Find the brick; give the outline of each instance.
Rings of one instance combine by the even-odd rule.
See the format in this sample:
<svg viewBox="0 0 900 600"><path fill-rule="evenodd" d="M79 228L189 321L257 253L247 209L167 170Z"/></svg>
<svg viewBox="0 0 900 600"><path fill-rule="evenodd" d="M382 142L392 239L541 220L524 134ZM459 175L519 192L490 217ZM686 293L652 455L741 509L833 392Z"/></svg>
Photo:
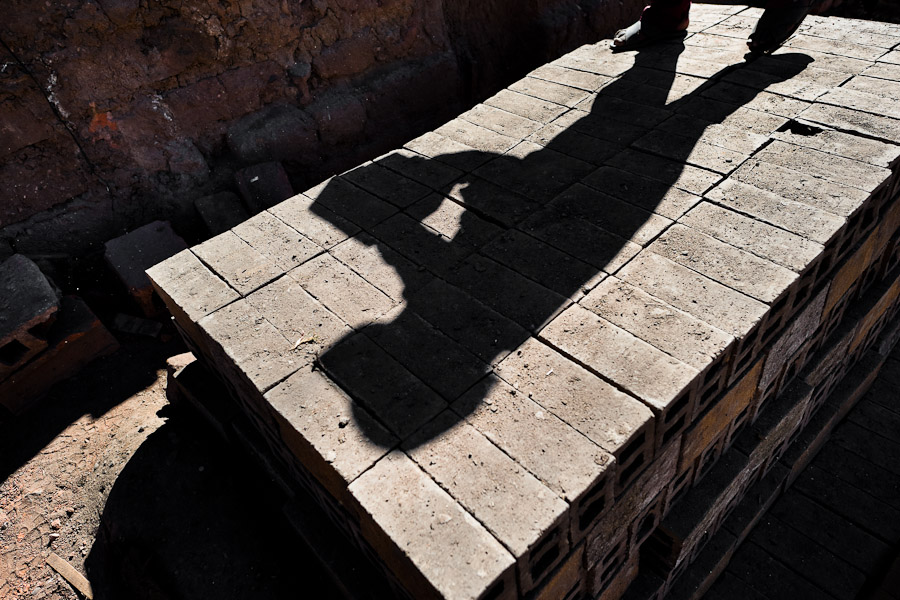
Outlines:
<svg viewBox="0 0 900 600"><path fill-rule="evenodd" d="M538 283L560 294L577 300L582 294L583 290L588 289L603 276L597 269L535 238L516 230L508 230L483 249L483 253L488 257L528 277Z"/></svg>
<svg viewBox="0 0 900 600"><path fill-rule="evenodd" d="M520 587L524 592L533 589L565 555L568 549L566 503L518 465L471 426L460 422L459 418L447 411L403 443L403 447L414 460L508 548L517 557Z"/></svg>
<svg viewBox="0 0 900 600"><path fill-rule="evenodd" d="M217 235L230 229L247 219L249 215L238 197L230 192L222 192L200 198L195 201L194 205L208 231L213 235Z"/></svg>
<svg viewBox="0 0 900 600"><path fill-rule="evenodd" d="M192 252L244 297L248 294L278 277L284 272L269 259L263 255L231 231L227 231L192 248Z"/></svg>
<svg viewBox="0 0 900 600"><path fill-rule="evenodd" d="M290 272L288 276L298 282L304 289L352 327L357 328L367 325L389 311L394 305L393 301L354 271L329 254L322 254Z"/></svg>
<svg viewBox="0 0 900 600"><path fill-rule="evenodd" d="M426 598L515 598L516 588L513 557L474 519L405 455L395 451L385 457L349 487L364 513L362 526L363 534L379 551L383 558L415 596Z"/></svg>
<svg viewBox="0 0 900 600"><path fill-rule="evenodd" d="M451 276L449 282L529 331L538 331L560 311L570 303L568 299L527 279L518 273L480 255L473 255L462 264Z"/></svg>
<svg viewBox="0 0 900 600"><path fill-rule="evenodd" d="M745 543L734 556L725 575L730 575L744 582L751 582L749 587L758 595L768 598L773 597L821 597L824 592L796 573L781 560L771 555L764 549L754 543ZM731 596L714 595L724 593L720 588L713 587L711 594L713 598L727 598Z"/></svg>
<svg viewBox="0 0 900 600"><path fill-rule="evenodd" d="M596 115L602 114L606 118L632 126L647 129L653 128L671 115L671 111L657 106L650 106L637 104L629 100L625 100L606 93L612 86L598 95L590 97L581 103L577 108ZM613 123L610 127L614 128L618 125Z"/></svg>
<svg viewBox="0 0 900 600"><path fill-rule="evenodd" d="M363 232L359 232L351 238L345 240L333 248L330 253L335 258L354 271L396 303L401 303L403 299L412 295L432 281L433 277L430 273L419 269L415 264L385 245L378 243L377 239Z"/></svg>
<svg viewBox="0 0 900 600"><path fill-rule="evenodd" d="M342 177L383 200L402 208L410 205L431 192L429 188L392 170L383 167L377 163L368 163L342 174Z"/></svg>
<svg viewBox="0 0 900 600"><path fill-rule="evenodd" d="M551 348L532 338L524 343L497 366L496 373L522 394L533 400L583 434L615 457L618 467L617 488L623 488L650 463L653 454L654 422L652 412L643 404L612 386Z"/></svg>
<svg viewBox="0 0 900 600"><path fill-rule="evenodd" d="M405 306L399 306L365 329L366 335L449 402L456 399L489 371L489 366L465 348L440 332Z"/></svg>
<svg viewBox="0 0 900 600"><path fill-rule="evenodd" d="M536 600L573 600L579 597L583 590L584 585L583 580L584 576L583 557L584 545L579 545L554 571L541 586L538 590L534 591L532 598Z"/></svg>
<svg viewBox="0 0 900 600"><path fill-rule="evenodd" d="M284 272L289 270L303 263L322 252L322 248L268 212L262 212L232 229L235 234L261 254L267 258Z"/></svg>
<svg viewBox="0 0 900 600"><path fill-rule="evenodd" d="M757 386L762 369L762 361L757 361L754 366L731 387L710 409L707 413L699 418L692 428L685 433L682 446L682 454L679 461L679 472L685 470L695 463L700 457L701 453L719 438L739 415L751 405L755 398Z"/></svg>
<svg viewBox="0 0 900 600"><path fill-rule="evenodd" d="M839 131L825 129L816 131L810 134L802 133L794 133L790 130L777 132L772 136L781 141L809 148L845 158L864 162L875 166L889 169L896 163L900 154L896 146L879 141Z"/></svg>
<svg viewBox="0 0 900 600"><path fill-rule="evenodd" d="M599 565L593 568L593 572L588 574L589 590L600 600L617 600L623 596L638 575L640 566L640 553L634 552L618 569L614 569L610 572Z"/></svg>
<svg viewBox="0 0 900 600"><path fill-rule="evenodd" d="M317 355L344 337L350 335L352 331L347 325L306 292L295 280L289 277L283 277L247 296L246 300L290 342L297 346L296 351L301 351L308 355Z"/></svg>
<svg viewBox="0 0 900 600"><path fill-rule="evenodd" d="M667 596L675 600L702 597L723 573L733 554L736 540L731 534L726 531L720 530L710 537L709 541L688 568L677 578L670 576L668 584Z"/></svg>
<svg viewBox="0 0 900 600"><path fill-rule="evenodd" d="M614 96L621 99L654 107L668 106L679 100L695 93L705 82L703 78L644 67L635 67L630 70L627 80L621 77L614 86L607 86L602 90L602 94Z"/></svg>
<svg viewBox="0 0 900 600"><path fill-rule="evenodd" d="M191 339L197 340L195 323L205 316L239 298L239 294L211 271L189 250L185 250L147 270L147 274L179 326L189 333Z"/></svg>
<svg viewBox="0 0 900 600"><path fill-rule="evenodd" d="M617 500L613 506L600 520L586 538L585 557L587 566L589 570L599 563L608 565L624 558L633 550L629 547L635 528L639 529L641 524L634 522L637 515L641 514L658 502L668 483L674 478L680 445L677 439L663 448L655 460L632 484Z"/></svg>
<svg viewBox="0 0 900 600"><path fill-rule="evenodd" d="M595 167L591 164L527 141L523 141L505 154L476 169L475 174L507 189L537 201L546 202L568 187L575 181L591 172Z"/></svg>
<svg viewBox="0 0 900 600"><path fill-rule="evenodd" d="M774 141L754 156L759 160L799 171L817 178L854 187L870 193L890 177L890 172L883 168L857 161L829 154L812 149L778 141Z"/></svg>
<svg viewBox="0 0 900 600"><path fill-rule="evenodd" d="M834 238L846 221L836 215L806 204L789 200L767 191L732 179L727 179L705 194L707 198L724 207L749 215L758 220L797 234L820 244L825 244Z"/></svg>
<svg viewBox="0 0 900 600"><path fill-rule="evenodd" d="M640 251L640 246L618 235L603 229L586 220L551 207L535 213L521 224L521 230L557 248L574 256L595 269L607 273L614 273Z"/></svg>
<svg viewBox="0 0 900 600"><path fill-rule="evenodd" d="M459 118L493 131L513 138L522 139L540 129L542 123L489 105L481 104L461 114Z"/></svg>
<svg viewBox="0 0 900 600"><path fill-rule="evenodd" d="M718 182L722 178L720 174L702 168L686 165L680 160L672 160L633 150L627 149L608 161L608 165L654 179L694 194L702 194Z"/></svg>
<svg viewBox="0 0 900 600"><path fill-rule="evenodd" d="M123 284L146 316L154 316L157 312L153 299L153 289L147 276L145 270L187 248L186 243L173 231L168 221L155 221L105 243L104 257L107 263Z"/></svg>
<svg viewBox="0 0 900 600"><path fill-rule="evenodd" d="M482 214L508 227L530 215L540 206L539 202L513 192L487 180L475 176L467 177L466 183L452 187L446 192L448 196L478 214Z"/></svg>
<svg viewBox="0 0 900 600"><path fill-rule="evenodd" d="M576 359L594 372L624 388L649 405L657 414L666 415L671 410L681 408L678 401L685 395L690 395L690 388L697 370L666 354L578 305L573 305L542 330L541 338ZM639 371L634 370L634 363L644 367Z"/></svg>
<svg viewBox="0 0 900 600"><path fill-rule="evenodd" d="M723 80L727 82L745 86L758 90L765 90L769 92L801 100L812 101L831 89L838 86L848 78L846 74L817 68L809 66L793 77L786 79L776 73L771 73L764 70L755 70L748 68L737 70L726 75Z"/></svg>
<svg viewBox="0 0 900 600"><path fill-rule="evenodd" d="M60 300L57 293L35 263L22 254L16 254L0 263L0 328L0 380L4 379L16 369L47 347L47 341L43 329L52 324L60 308Z"/></svg>
<svg viewBox="0 0 900 600"><path fill-rule="evenodd" d="M461 290L439 279L435 278L417 294L411 296L408 304L410 308L437 329L460 344L487 363L492 364L501 360L510 352L529 337L528 332L514 322L486 306Z"/></svg>
<svg viewBox="0 0 900 600"><path fill-rule="evenodd" d="M388 219L373 229L372 233L382 245L387 245L424 270L446 277L456 269L474 250L471 246L449 240L436 231L409 216L405 213L400 213Z"/></svg>
<svg viewBox="0 0 900 600"><path fill-rule="evenodd" d="M760 413L755 422L745 429L735 442L735 448L750 458L750 468L754 469L779 455L780 451L800 426L812 391L808 386L796 380L779 395L768 403Z"/></svg>
<svg viewBox="0 0 900 600"><path fill-rule="evenodd" d="M679 218L700 200L698 196L641 175L606 166L604 166L582 180L584 184L651 212L673 220Z"/></svg>
<svg viewBox="0 0 900 600"><path fill-rule="evenodd" d="M732 177L743 183L771 192L785 199L798 202L841 216L846 217L855 212L869 197L865 191L830 181L826 181L801 172L774 164L750 159L733 173Z"/></svg>
<svg viewBox="0 0 900 600"><path fill-rule="evenodd" d="M434 133L456 142L466 145L484 153L491 153L481 156L481 162L485 162L495 154L505 152L517 144L521 138L512 137L475 124L460 118L456 118L434 130Z"/></svg>
<svg viewBox="0 0 900 600"><path fill-rule="evenodd" d="M868 77L877 78L896 82L900 82L900 65L891 64L878 62L865 70L860 74Z"/></svg>
<svg viewBox="0 0 900 600"><path fill-rule="evenodd" d="M355 234L361 229L357 226L319 203L301 193L271 208L267 211L324 249L329 249Z"/></svg>
<svg viewBox="0 0 900 600"><path fill-rule="evenodd" d="M611 77L616 77L630 70L636 61L634 56L627 53L614 53L605 45L601 43L590 45L584 45L556 60L553 64L579 70L601 74Z"/></svg>
<svg viewBox="0 0 900 600"><path fill-rule="evenodd" d="M510 85L508 89L536 98L568 107L573 107L583 100L588 97L588 93L583 89L534 77L528 76Z"/></svg>
<svg viewBox="0 0 900 600"><path fill-rule="evenodd" d="M857 331L848 349L851 354L864 345L870 338L870 332L874 330L883 318L891 306L895 305L897 298L900 297L900 280L896 280L889 288L886 284L876 290L881 293L877 294L878 299L872 307L860 321Z"/></svg>
<svg viewBox="0 0 900 600"><path fill-rule="evenodd" d="M333 496L339 498L346 497L346 487L396 445L398 440L373 419L363 408L356 404L321 372L305 367L268 392L265 397L278 425L280 438L287 447Z"/></svg>
<svg viewBox="0 0 900 600"><path fill-rule="evenodd" d="M724 242L799 273L806 269L824 250L822 245L781 229L706 202L702 202L695 207L678 221L685 225Z"/></svg>
<svg viewBox="0 0 900 600"><path fill-rule="evenodd" d="M565 127L555 123L546 125L536 132L527 137L526 141L531 142L589 163L598 166L602 164L622 149L606 141L580 132L570 127Z"/></svg>
<svg viewBox="0 0 900 600"><path fill-rule="evenodd" d="M235 171L235 182L239 192L250 212L255 214L294 195L294 192L286 172L280 162L275 161L258 164Z"/></svg>
<svg viewBox="0 0 900 600"><path fill-rule="evenodd" d="M754 530L751 539L786 565L808 580L816 583L835 597L841 599L855 598L866 579L864 574L836 556L828 549L816 543L798 531L773 517L767 515Z"/></svg>
<svg viewBox="0 0 900 600"><path fill-rule="evenodd" d="M815 104L799 115L802 119L844 130L857 132L880 139L895 142L900 142L900 133L897 129L897 119L844 107L819 104Z"/></svg>
<svg viewBox="0 0 900 600"><path fill-rule="evenodd" d="M446 402L382 349L363 334L358 334L345 339L322 355L319 360L326 373L401 440L432 419L446 407Z"/></svg>
<svg viewBox="0 0 900 600"><path fill-rule="evenodd" d="M455 243L469 246L475 249L481 248L502 232L501 228L494 224L485 220L472 211L448 198L437 193L433 193L417 202L406 210L410 216Z"/></svg>
<svg viewBox="0 0 900 600"><path fill-rule="evenodd" d="M796 65L800 64L804 65L813 62L817 68L834 71L851 75L855 75L860 73L871 65L871 61L810 49L804 49L802 53L798 53L795 49L789 46L783 46L772 53L773 58L788 64ZM820 40L828 44L827 40Z"/></svg>
<svg viewBox="0 0 900 600"><path fill-rule="evenodd" d="M775 463L769 472L752 484L733 510L722 522L722 529L732 534L736 539L736 544L740 545L747 538L754 527L781 495L788 475L788 469L780 463ZM763 474L758 470L759 475Z"/></svg>
<svg viewBox="0 0 900 600"><path fill-rule="evenodd" d="M823 319L828 316L843 296L854 286L871 262L876 238L870 237L851 254L833 275L828 295L823 312Z"/></svg>
<svg viewBox="0 0 900 600"><path fill-rule="evenodd" d="M399 210L394 206L363 190L340 177L334 177L302 194L315 202L311 205L303 207L315 213L317 205L321 205L344 219L353 223L361 228L369 230L395 213Z"/></svg>
<svg viewBox="0 0 900 600"><path fill-rule="evenodd" d="M529 77L533 77L546 81L579 89L590 92L594 92L606 84L612 81L611 77L568 67L560 64L550 63L542 66L529 73Z"/></svg>
<svg viewBox="0 0 900 600"><path fill-rule="evenodd" d="M728 174L746 159L746 155L698 140L691 136L682 135L660 130L653 130L635 142L633 147L646 151L722 174ZM679 133L691 133L691 130L683 130Z"/></svg>
<svg viewBox="0 0 900 600"><path fill-rule="evenodd" d="M704 96L723 102L783 117L793 118L807 108L808 103L802 100L790 98L765 91L760 91L752 88L734 84L727 81L720 81L715 84L706 88L703 92Z"/></svg>
<svg viewBox="0 0 900 600"><path fill-rule="evenodd" d="M737 338L742 338L760 323L767 311L766 305L651 252L643 252L619 273L619 278L704 321Z"/></svg>
<svg viewBox="0 0 900 600"><path fill-rule="evenodd" d="M615 466L613 457L587 438L538 404L495 376L490 376L482 380L450 407L455 412L572 506L572 541L577 542L599 515L612 504L611 487Z"/></svg>
<svg viewBox="0 0 900 600"><path fill-rule="evenodd" d="M625 147L647 132L646 128L629 122L606 119L597 114L579 109L572 109L554 121L552 124L597 138L620 147Z"/></svg>
<svg viewBox="0 0 900 600"><path fill-rule="evenodd" d="M772 346L768 353L759 383L760 389L765 390L772 384L783 368L794 356L804 343L812 337L820 325L828 289L822 289L801 312L797 314Z"/></svg>
<svg viewBox="0 0 900 600"><path fill-rule="evenodd" d="M484 101L484 105L490 106L531 120L546 124L566 112L567 108L556 103L542 100L510 89L504 89Z"/></svg>
<svg viewBox="0 0 900 600"><path fill-rule="evenodd" d="M834 512L845 517L852 522L864 528L883 541L893 542L900 534L900 511L864 490L849 484L835 475L826 467L819 467L815 461L808 468L799 474L792 488L819 502Z"/></svg>
<svg viewBox="0 0 900 600"><path fill-rule="evenodd" d="M768 137L749 130L739 128L732 125L726 125L718 123L712 123L706 120L681 114L677 114L657 126L657 130L682 135L685 131L697 133L691 135L700 142L723 148L742 155L742 159L756 151L768 141ZM738 166L734 163L729 170Z"/></svg>
<svg viewBox="0 0 900 600"><path fill-rule="evenodd" d="M75 296L65 296L60 300L56 318L46 335L47 347L33 359L0 382L0 405L14 414L21 413L56 384L76 374L86 365L95 359L111 353L118 349L118 343L81 299Z"/></svg>
<svg viewBox="0 0 900 600"><path fill-rule="evenodd" d="M313 357L287 339L245 299L240 299L199 320L197 325L207 343L216 367L226 373L236 373L236 377L246 379L250 386L249 393L256 397L301 367L312 362Z"/></svg>
<svg viewBox="0 0 900 600"><path fill-rule="evenodd" d="M670 228L647 249L649 250L763 302L772 303L781 296L797 278L797 274L766 260L762 259L686 227L677 224Z"/></svg>
<svg viewBox="0 0 900 600"><path fill-rule="evenodd" d="M406 143L403 147L418 154L443 162L464 172L470 172L491 158L490 153L479 151L470 145L457 141L434 132L428 132ZM511 138L507 138L508 145L501 143L496 151L501 152L511 147L517 142ZM464 123L471 125L466 122L457 120L458 123Z"/></svg>
<svg viewBox="0 0 900 600"><path fill-rule="evenodd" d="M700 371L704 370L715 360L722 359L733 342L733 337L685 313L614 277L608 277L589 293L579 304L616 325Z"/></svg>
<svg viewBox="0 0 900 600"><path fill-rule="evenodd" d="M638 207L580 184L575 184L553 200L551 204L560 214L581 218L596 226L625 238L643 247L656 237L671 224L671 220Z"/></svg>
<svg viewBox="0 0 900 600"><path fill-rule="evenodd" d="M789 120L784 117L746 108L704 97L693 97L691 101L680 106L678 112L679 114L717 123L730 127L741 129L759 135L767 136L783 126Z"/></svg>

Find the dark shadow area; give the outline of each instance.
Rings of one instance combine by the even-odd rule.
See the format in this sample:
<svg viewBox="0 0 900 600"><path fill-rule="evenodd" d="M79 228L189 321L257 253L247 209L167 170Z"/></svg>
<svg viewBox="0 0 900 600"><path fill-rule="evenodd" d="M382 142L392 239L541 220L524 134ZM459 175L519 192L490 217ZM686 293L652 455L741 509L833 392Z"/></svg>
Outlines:
<svg viewBox="0 0 900 600"><path fill-rule="evenodd" d="M106 503L97 538L84 564L97 600L128 598L140 600L283 598L334 598L340 596L308 548L293 531L280 509L282 495L256 464L214 435L206 423L189 411L168 406L160 413L170 417L166 424L147 438L119 475Z"/></svg>
<svg viewBox="0 0 900 600"><path fill-rule="evenodd" d="M183 352L184 345L179 338L169 334L170 342L132 336L118 336L121 347L110 355L96 359L75 376L57 383L44 397L22 414L0 424L0 480L4 480L33 457L72 423L86 414L98 417L155 382L158 369L163 368L168 357Z"/></svg>
<svg viewBox="0 0 900 600"><path fill-rule="evenodd" d="M666 227L653 212L675 195L684 196L685 210L700 199L684 191L685 161L708 126L721 123L759 92L739 86L730 103L716 101L703 94L726 73L743 69L742 64L728 66L672 103L666 101L677 82L676 65L685 47L681 41L651 47L636 54L633 66L606 85L578 116L531 137L541 144L527 142L503 153L477 151L443 154L427 159L405 154L389 155L325 186L317 196L312 212L364 243L373 246L404 281L403 307L347 336L320 357L320 366L388 429L403 439L452 403L458 417L474 409L488 392L479 383L490 368L551 320L599 274L614 272ZM386 169L443 191L403 204L401 190L392 190L393 205L377 197L376 182ZM813 60L802 54L760 58L773 82L790 79ZM426 224L448 200L465 208L452 236L443 235ZM706 170L707 183L694 191L699 194L725 176ZM421 443L445 430L437 426L421 437ZM383 439L379 432L368 426L369 438ZM357 424L365 430L370 420L357 417ZM372 196L353 185L375 192Z"/></svg>

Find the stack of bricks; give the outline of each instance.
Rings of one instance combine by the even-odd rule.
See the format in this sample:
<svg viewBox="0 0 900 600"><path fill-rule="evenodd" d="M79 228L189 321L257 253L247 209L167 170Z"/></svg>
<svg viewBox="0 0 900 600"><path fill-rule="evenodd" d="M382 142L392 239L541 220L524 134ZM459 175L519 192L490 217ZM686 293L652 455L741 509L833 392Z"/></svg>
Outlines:
<svg viewBox="0 0 900 600"><path fill-rule="evenodd" d="M62 296L34 263L24 255L16 254L0 263L0 419L5 411L14 414L21 413L54 384L74 374L89 361L116 348L118 344L81 299L74 296Z"/></svg>
<svg viewBox="0 0 900 600"><path fill-rule="evenodd" d="M781 457L827 415L842 414L832 398L854 363L877 364L878 350L896 337L882 332L897 309L900 169L898 26L812 17L784 49L743 64L745 40L760 11L751 8L695 5L687 39L634 53L611 54L605 42L583 47L543 67L433 132L258 214L245 222L150 269L149 275L193 352L220 376L273 460L314 495L339 528L379 565L396 588L415 598L600 598L696 595L708 581L678 592L682 574L706 553L726 558L742 533L734 523L749 489L779 489L791 474Z"/></svg>

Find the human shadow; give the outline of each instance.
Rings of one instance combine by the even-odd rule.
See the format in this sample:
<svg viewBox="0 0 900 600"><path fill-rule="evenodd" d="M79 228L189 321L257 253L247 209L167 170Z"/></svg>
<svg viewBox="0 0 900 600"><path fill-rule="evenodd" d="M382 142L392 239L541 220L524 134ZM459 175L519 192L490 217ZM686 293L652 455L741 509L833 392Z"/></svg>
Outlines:
<svg viewBox="0 0 900 600"><path fill-rule="evenodd" d="M601 89L538 131L511 133L526 140L503 151L478 150L436 153L428 159L406 151L391 153L313 190L312 213L376 251L404 283L396 307L333 344L318 360L318 365L356 400L356 423L375 443L391 444L384 427L408 446L421 444L443 432L478 407L494 384L491 368L541 329L603 275L613 273L689 209L741 161L730 158L740 153L705 145L704 169L697 166L698 141L711 125L733 122L736 112L759 92L739 85L732 104L713 100L705 92L726 74L746 68L743 63L728 65L707 79L684 77L676 68L686 45L680 41L650 48L633 55L633 64L612 80L583 70L567 73L580 81L594 80ZM771 82L787 79L799 73L812 59L802 55L760 58ZM504 137L491 134L480 140L472 125L460 121L458 140L468 135L472 145L499 143ZM524 121L493 112L497 130L517 131ZM479 120L493 110L477 107L472 119ZM611 55L610 69L621 64L623 55ZM432 420L450 405L452 417ZM361 271L362 276L378 286L377 275ZM432 424L410 441L410 435L431 420Z"/></svg>

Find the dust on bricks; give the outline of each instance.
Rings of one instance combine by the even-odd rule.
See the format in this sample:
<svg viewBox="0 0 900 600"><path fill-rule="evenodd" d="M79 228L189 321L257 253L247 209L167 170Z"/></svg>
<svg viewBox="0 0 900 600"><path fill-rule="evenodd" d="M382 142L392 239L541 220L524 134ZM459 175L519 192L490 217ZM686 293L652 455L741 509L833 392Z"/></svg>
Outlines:
<svg viewBox="0 0 900 600"><path fill-rule="evenodd" d="M898 288L890 287L900 211L893 208L898 166L895 69L889 52L898 31L814 18L784 49L739 66L758 9L697 5L686 39L633 53L611 53L604 43L584 46L542 67L432 132L287 200L149 270L181 331L242 399L243 408L302 475L326 487L321 502L348 514L347 527L414 597L507 598L589 593L608 600L630 587L628 594L707 589L729 555L790 475L804 493L824 487L777 457L806 461L812 451L785 452L802 427L835 421L814 413L895 311ZM731 590L749 583L764 566L778 569L793 594L851 590L804 580L806 564L786 566L769 539L745 543L754 554L737 559L720 581ZM897 511L883 486L850 479L851 488L831 494ZM837 566L829 577L854 583L883 538ZM864 441L841 438L845 451L870 458L873 451ZM870 409L855 425L888 433ZM885 521L870 516L856 537L862 541ZM897 476L889 465L864 472L889 483ZM708 572L677 578L695 558ZM820 446L821 430L798 437ZM844 28L860 27L860 38L845 35ZM664 569L652 576L650 560Z"/></svg>

